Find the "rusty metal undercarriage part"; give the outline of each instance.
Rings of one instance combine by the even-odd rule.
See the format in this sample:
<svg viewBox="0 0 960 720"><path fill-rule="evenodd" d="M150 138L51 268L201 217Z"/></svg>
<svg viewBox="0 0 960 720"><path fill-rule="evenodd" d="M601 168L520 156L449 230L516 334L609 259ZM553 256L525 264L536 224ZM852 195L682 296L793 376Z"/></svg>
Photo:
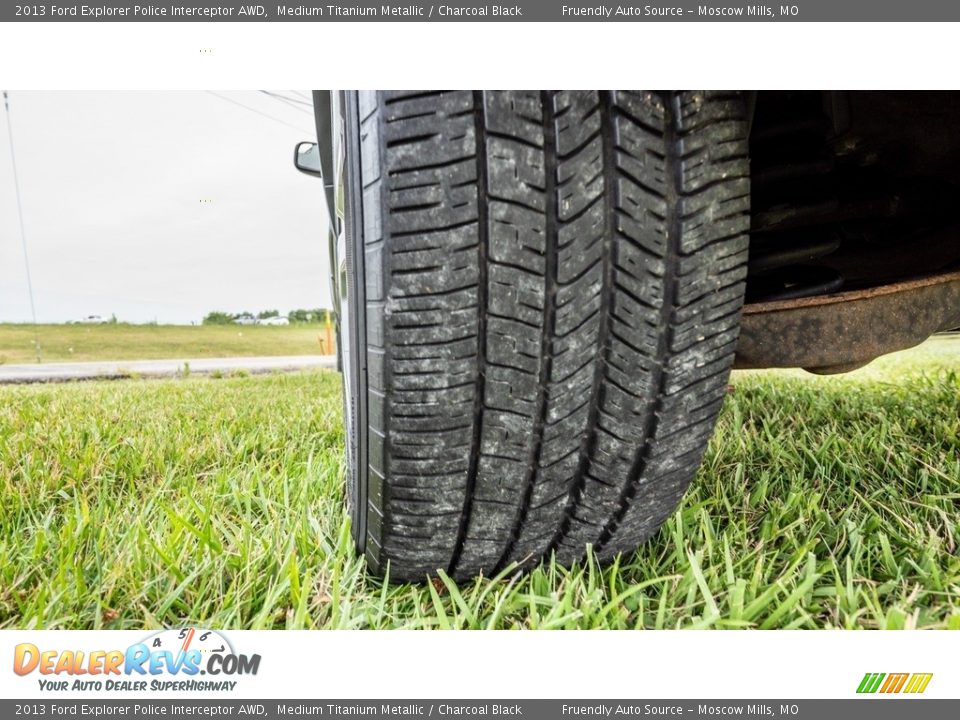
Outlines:
<svg viewBox="0 0 960 720"><path fill-rule="evenodd" d="M949 272L866 289L811 297L747 304L744 309L734 368L800 367L816 373L826 374L844 372L857 368L884 354L915 346L934 333L960 327L960 272Z"/></svg>

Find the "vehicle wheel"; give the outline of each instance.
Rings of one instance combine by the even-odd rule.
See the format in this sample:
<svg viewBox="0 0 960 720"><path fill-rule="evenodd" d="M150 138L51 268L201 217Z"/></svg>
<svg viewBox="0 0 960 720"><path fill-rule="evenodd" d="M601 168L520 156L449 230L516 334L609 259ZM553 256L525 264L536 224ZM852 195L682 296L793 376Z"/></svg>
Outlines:
<svg viewBox="0 0 960 720"><path fill-rule="evenodd" d="M632 549L655 532L674 509L699 465L723 399L738 335L747 259L749 212L747 124L743 99L736 93L683 92L421 92L346 93L347 233L353 249L348 271L353 325L350 340L352 428L349 496L356 540L373 571L397 580L421 580L441 569L458 579L494 574L514 561L524 568L553 553L564 565L583 558L589 544L602 560Z"/></svg>

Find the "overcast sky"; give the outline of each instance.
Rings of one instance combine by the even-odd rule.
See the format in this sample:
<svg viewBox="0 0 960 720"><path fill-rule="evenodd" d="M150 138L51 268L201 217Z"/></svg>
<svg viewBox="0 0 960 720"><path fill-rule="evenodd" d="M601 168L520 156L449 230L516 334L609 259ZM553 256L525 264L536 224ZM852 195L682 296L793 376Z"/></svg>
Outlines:
<svg viewBox="0 0 960 720"><path fill-rule="evenodd" d="M291 164L295 142L314 138L312 115L257 92L217 92L301 129L295 129L207 93L192 92L10 93L15 154L19 171L28 252L38 321L59 322L97 314L133 322L190 323L212 310L236 311L330 306L320 181L298 173ZM30 310L7 133L7 117L0 107L0 321L30 321Z"/></svg>

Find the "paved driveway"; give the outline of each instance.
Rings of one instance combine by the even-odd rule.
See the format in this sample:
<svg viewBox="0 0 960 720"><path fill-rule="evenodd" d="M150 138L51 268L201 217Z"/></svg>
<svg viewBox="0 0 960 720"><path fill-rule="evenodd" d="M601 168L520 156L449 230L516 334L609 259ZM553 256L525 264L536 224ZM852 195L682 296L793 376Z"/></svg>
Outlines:
<svg viewBox="0 0 960 720"><path fill-rule="evenodd" d="M184 373L187 367L190 373L208 374L218 372L225 373L243 371L253 374L280 371L292 371L313 368L336 368L335 356L280 356L276 357L242 357L93 362L46 363L38 364L0 365L0 384L48 382L99 379L118 379L132 376L147 377L169 377Z"/></svg>

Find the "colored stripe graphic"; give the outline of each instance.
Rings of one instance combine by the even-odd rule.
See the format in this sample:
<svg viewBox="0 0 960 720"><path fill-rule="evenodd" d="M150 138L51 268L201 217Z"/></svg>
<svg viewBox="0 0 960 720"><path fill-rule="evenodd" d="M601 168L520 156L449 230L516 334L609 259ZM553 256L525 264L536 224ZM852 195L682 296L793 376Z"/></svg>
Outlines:
<svg viewBox="0 0 960 720"><path fill-rule="evenodd" d="M859 694L872 694L878 692L882 694L894 694L901 693L916 694L923 693L932 679L933 673L868 673L864 675L856 691Z"/></svg>
<svg viewBox="0 0 960 720"><path fill-rule="evenodd" d="M866 673L857 690L857 693L875 693L879 687L881 682L886 675L883 673Z"/></svg>
<svg viewBox="0 0 960 720"><path fill-rule="evenodd" d="M932 678L933 673L915 673L912 676L910 681L904 691L906 693L923 693Z"/></svg>
<svg viewBox="0 0 960 720"><path fill-rule="evenodd" d="M906 681L910 673L892 673L888 675L886 680L880 690L881 693L899 693Z"/></svg>

